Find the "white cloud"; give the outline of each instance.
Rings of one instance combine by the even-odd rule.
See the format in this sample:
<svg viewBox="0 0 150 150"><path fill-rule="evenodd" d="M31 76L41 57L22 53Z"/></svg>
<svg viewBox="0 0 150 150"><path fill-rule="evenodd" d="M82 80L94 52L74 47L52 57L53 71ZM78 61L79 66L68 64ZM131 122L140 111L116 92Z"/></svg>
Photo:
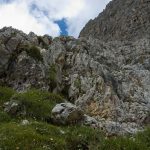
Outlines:
<svg viewBox="0 0 150 150"><path fill-rule="evenodd" d="M68 22L68 28L69 26L68 30L69 34L73 35L77 37L79 34L79 33L81 30L90 19L93 19L98 16L99 13L104 9L106 5L109 1L110 0L84 0L84 5L83 9L80 10L77 15L72 17L67 20Z"/></svg>
<svg viewBox="0 0 150 150"><path fill-rule="evenodd" d="M2 5L0 7L0 28L4 27L5 26L12 26L18 29L22 30L27 33L28 33L31 31L32 31L38 34L43 34L48 33L54 36L56 36L60 33L58 25L55 24L51 21L46 18L46 16L42 16L38 19L33 16L29 13L29 9L28 5L25 2L21 1L23 2L16 1L16 2L8 4Z"/></svg>
<svg viewBox="0 0 150 150"><path fill-rule="evenodd" d="M69 35L72 35L76 37L78 36L80 31L87 22L90 19L95 18L108 2L110 0L56 0L15 0L10 3L6 4L7 3L0 3L0 28L1 28L5 26L11 26L19 29L22 30L27 33L31 31L35 32L37 34L49 34L53 36L57 36L60 34L60 30L58 26L55 22L56 20L60 20L64 18L66 19L68 27L68 31ZM35 9L31 9L33 5L34 4Z"/></svg>

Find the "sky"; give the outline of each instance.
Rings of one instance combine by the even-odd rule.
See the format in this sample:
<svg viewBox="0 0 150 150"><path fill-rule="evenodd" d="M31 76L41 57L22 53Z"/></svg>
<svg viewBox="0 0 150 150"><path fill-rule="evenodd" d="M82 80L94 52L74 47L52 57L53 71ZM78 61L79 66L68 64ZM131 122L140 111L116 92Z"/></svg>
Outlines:
<svg viewBox="0 0 150 150"><path fill-rule="evenodd" d="M81 30L90 19L93 19L98 16L99 13L104 9L106 5L110 0L0 0L0 28L4 27L5 26L11 26L20 30L28 34L28 33L32 31L38 35L41 35L48 34L54 37L56 36L63 35L68 35L76 37L78 37L79 34Z"/></svg>

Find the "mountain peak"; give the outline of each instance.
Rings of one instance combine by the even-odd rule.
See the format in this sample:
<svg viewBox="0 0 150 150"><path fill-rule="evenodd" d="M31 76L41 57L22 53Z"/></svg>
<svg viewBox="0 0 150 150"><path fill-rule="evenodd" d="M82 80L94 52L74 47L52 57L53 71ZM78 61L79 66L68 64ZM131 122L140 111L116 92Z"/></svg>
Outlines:
<svg viewBox="0 0 150 150"><path fill-rule="evenodd" d="M97 38L105 41L124 40L133 40L140 39L144 37L150 37L150 0L113 0L107 5L105 10L101 13L100 13L98 17L93 20L90 20L80 33L80 37L90 37Z"/></svg>

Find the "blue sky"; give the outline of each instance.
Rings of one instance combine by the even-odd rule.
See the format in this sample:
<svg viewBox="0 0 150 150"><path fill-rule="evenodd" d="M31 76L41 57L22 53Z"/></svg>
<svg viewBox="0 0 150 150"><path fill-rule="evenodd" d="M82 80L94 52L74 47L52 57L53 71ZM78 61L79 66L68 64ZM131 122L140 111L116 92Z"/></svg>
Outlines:
<svg viewBox="0 0 150 150"><path fill-rule="evenodd" d="M66 35L70 35L76 37L78 37L79 33L81 30L90 19L94 19L105 7L109 0L0 0L0 28L1 28L5 26L11 26L15 28L19 29L25 32L26 33L30 33L28 32L32 31L39 35L48 34L52 36Z"/></svg>
<svg viewBox="0 0 150 150"><path fill-rule="evenodd" d="M55 23L57 23L58 24L61 31L60 34L63 35L68 35L67 27L68 29L66 22L66 21L63 17L63 19L55 21Z"/></svg>

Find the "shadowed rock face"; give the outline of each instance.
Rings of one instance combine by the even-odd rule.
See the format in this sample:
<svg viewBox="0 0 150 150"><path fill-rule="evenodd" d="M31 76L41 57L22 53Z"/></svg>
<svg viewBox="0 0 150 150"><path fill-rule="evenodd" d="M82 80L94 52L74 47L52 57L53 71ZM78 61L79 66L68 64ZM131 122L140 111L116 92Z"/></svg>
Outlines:
<svg viewBox="0 0 150 150"><path fill-rule="evenodd" d="M106 41L119 40L136 40L145 37L150 37L150 0L112 0L107 6L105 10L101 13L100 13L98 17L93 20L90 20L80 33L80 37L91 37Z"/></svg>

